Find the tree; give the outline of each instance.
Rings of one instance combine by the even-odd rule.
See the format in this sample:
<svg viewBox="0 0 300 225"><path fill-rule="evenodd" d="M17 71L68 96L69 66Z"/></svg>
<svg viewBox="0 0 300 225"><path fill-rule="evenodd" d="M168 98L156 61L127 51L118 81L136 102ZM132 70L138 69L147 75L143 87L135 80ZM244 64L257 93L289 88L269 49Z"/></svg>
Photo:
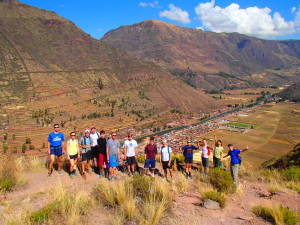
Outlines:
<svg viewBox="0 0 300 225"><path fill-rule="evenodd" d="M97 84L98 87L101 91L104 87L104 85L101 78L99 78Z"/></svg>
<svg viewBox="0 0 300 225"><path fill-rule="evenodd" d="M25 143L22 145L22 153L25 153L27 149L27 147Z"/></svg>
<svg viewBox="0 0 300 225"><path fill-rule="evenodd" d="M25 142L27 144L31 144L31 139L28 137L26 137Z"/></svg>
<svg viewBox="0 0 300 225"><path fill-rule="evenodd" d="M8 143L3 143L3 152L6 153L8 149Z"/></svg>

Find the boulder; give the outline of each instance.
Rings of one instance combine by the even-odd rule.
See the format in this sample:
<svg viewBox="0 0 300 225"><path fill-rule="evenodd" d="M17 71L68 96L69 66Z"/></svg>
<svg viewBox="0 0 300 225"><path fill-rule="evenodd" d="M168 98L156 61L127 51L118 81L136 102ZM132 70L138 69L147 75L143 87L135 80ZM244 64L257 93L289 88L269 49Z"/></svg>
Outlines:
<svg viewBox="0 0 300 225"><path fill-rule="evenodd" d="M216 209L220 209L220 206L218 202L208 199L204 199L203 206L204 208L218 210Z"/></svg>

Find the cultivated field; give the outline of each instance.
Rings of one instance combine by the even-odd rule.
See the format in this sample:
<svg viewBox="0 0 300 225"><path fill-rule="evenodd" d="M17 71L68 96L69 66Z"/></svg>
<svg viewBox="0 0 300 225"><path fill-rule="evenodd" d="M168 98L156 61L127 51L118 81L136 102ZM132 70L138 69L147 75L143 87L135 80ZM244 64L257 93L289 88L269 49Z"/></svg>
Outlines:
<svg viewBox="0 0 300 225"><path fill-rule="evenodd" d="M250 150L244 154L244 159L255 165L259 165L265 161L272 159L272 158L282 156L291 150L300 140L300 114L296 111L300 109L300 104L284 103L280 103L278 104L269 104L257 107L246 112L243 112L249 116L240 116L237 114L226 119L240 123L250 124L254 124L254 129L250 129L244 133L225 131L227 130L217 130L206 135L207 138L213 138L214 134L226 144L233 143L237 148L242 148L249 146Z"/></svg>

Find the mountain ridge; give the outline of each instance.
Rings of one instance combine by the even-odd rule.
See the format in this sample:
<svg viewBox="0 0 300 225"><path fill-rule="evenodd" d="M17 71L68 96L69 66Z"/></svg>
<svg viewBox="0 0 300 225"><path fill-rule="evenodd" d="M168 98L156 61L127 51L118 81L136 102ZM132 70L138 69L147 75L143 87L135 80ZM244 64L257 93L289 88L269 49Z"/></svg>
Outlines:
<svg viewBox="0 0 300 225"><path fill-rule="evenodd" d="M128 26L122 26L105 34L101 40L105 41L109 46L121 49L137 57L151 61L167 69L174 74L185 73L189 69L198 75L190 81L196 85L194 86L205 88L206 84L214 86L213 84L216 80L215 76L220 72L230 74L254 82L257 78L251 78L252 74L261 73L269 69L275 70L279 68L287 70L291 68L296 68L300 66L300 41L283 41L265 40L236 33L217 33L209 32L197 29L186 28L160 21L152 20L148 20ZM233 79L233 83L239 83L238 79ZM219 86L226 86L226 80L223 80L224 84Z"/></svg>

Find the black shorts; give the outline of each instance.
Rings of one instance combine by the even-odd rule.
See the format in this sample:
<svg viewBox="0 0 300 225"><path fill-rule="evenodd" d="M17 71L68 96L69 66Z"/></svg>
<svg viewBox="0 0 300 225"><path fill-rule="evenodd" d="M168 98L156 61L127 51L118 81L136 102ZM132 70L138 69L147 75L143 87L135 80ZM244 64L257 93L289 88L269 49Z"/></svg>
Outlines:
<svg viewBox="0 0 300 225"><path fill-rule="evenodd" d="M131 156L133 157L126 157L126 161L128 165L132 165L137 163L136 162L135 156Z"/></svg>
<svg viewBox="0 0 300 225"><path fill-rule="evenodd" d="M99 153L98 148L98 146L93 146L95 147L91 147L91 157L94 158L98 158Z"/></svg>
<svg viewBox="0 0 300 225"><path fill-rule="evenodd" d="M209 158L206 158L202 157L202 164L204 168L209 168Z"/></svg>
<svg viewBox="0 0 300 225"><path fill-rule="evenodd" d="M69 155L70 159L74 159L74 160L78 158L78 154L74 155L70 155L70 157Z"/></svg>
<svg viewBox="0 0 300 225"><path fill-rule="evenodd" d="M82 161L90 161L91 159L91 151L87 151L86 153L82 153Z"/></svg>
<svg viewBox="0 0 300 225"><path fill-rule="evenodd" d="M192 162L193 164L193 158L185 158L185 163L191 164Z"/></svg>
<svg viewBox="0 0 300 225"><path fill-rule="evenodd" d="M172 167L171 163L169 167L169 161L162 161L162 166L164 170L167 169L171 169Z"/></svg>

